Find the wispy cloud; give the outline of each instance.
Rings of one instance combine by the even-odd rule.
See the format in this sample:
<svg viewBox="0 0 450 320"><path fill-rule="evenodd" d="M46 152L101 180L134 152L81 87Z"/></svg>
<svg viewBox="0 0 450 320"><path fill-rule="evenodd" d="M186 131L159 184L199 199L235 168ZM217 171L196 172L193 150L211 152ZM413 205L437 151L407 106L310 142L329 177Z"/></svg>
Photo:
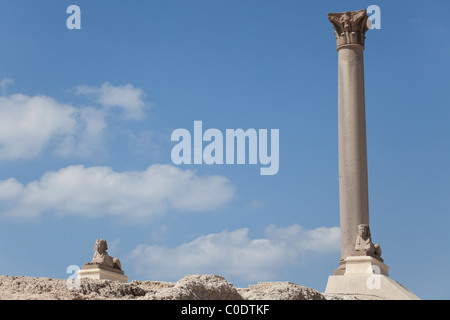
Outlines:
<svg viewBox="0 0 450 320"><path fill-rule="evenodd" d="M57 140L65 136L74 134L76 126L76 116L77 110L69 105L60 103L51 97L43 96L29 96L21 94L16 94L6 97L0 97L0 159L5 159L9 160L21 158L31 158L40 154L45 147L49 145L51 141Z"/></svg>
<svg viewBox="0 0 450 320"><path fill-rule="evenodd" d="M54 144L54 153L59 156L64 157L88 157L94 155L98 158L102 155L106 155L107 153L104 144L108 125L106 119L106 114L103 110L87 107L78 109L74 115L76 122L73 132L60 138L58 142Z"/></svg>
<svg viewBox="0 0 450 320"><path fill-rule="evenodd" d="M51 97L43 95L30 96L23 94L16 94L0 97L0 160L30 159L39 156L45 149L51 149L56 155L64 157L88 157L94 155L99 156L107 153L104 144L108 126L108 116L111 112L111 108L117 107L123 110L126 117L136 119L142 116L149 105L143 101L145 94L141 88L135 88L130 84L122 86L113 86L106 82L100 87L78 86L77 94L93 95L100 106L92 107L77 107L72 104L62 103ZM13 81L9 79L3 79L0 83L0 90L4 90Z"/></svg>
<svg viewBox="0 0 450 320"><path fill-rule="evenodd" d="M338 227L327 228L323 227L310 230L305 230L302 226L295 224L284 228L271 225L266 228L265 238L253 239L249 237L249 229L245 228L232 231L225 231L201 236L190 242L184 243L176 247L142 244L136 247L128 256L128 261L134 268L136 273L149 279L165 279L173 282L186 274L210 273L223 275L227 278L243 281L267 281L272 280L283 270L297 263L303 257L309 253L322 254L340 251L340 233Z"/></svg>
<svg viewBox="0 0 450 320"><path fill-rule="evenodd" d="M128 84L120 86L114 86L108 83L103 83L100 87L88 86L78 86L76 92L78 94L93 98L96 103L108 108L117 108L122 110L126 118L136 119L140 118L144 115L144 111L151 105L144 101L146 94L141 88L135 88L132 84Z"/></svg>
<svg viewBox="0 0 450 320"><path fill-rule="evenodd" d="M0 81L0 89L2 93L3 94L7 93L6 92L7 87L10 85L14 84L14 82L13 80L8 78L5 78Z"/></svg>
<svg viewBox="0 0 450 320"><path fill-rule="evenodd" d="M221 176L200 176L189 170L184 171L172 165L153 165L142 171L115 172L111 167L87 167L81 166L68 166L58 171L47 172L38 180L29 183L25 185L12 178L0 181L0 209L4 216L19 218L27 218L38 217L44 214L51 214L60 216L75 215L93 218L112 216L118 218L123 218L131 223L145 221L154 216L172 210L186 212L198 212L215 210L227 204L234 197L234 189L229 180Z"/></svg>

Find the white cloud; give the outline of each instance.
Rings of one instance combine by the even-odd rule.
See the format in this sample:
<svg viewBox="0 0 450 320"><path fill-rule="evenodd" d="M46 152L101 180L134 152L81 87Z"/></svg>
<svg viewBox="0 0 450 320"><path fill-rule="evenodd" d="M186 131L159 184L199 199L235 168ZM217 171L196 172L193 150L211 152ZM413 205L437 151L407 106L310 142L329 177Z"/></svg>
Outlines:
<svg viewBox="0 0 450 320"><path fill-rule="evenodd" d="M120 238L117 238L112 241L108 241L107 243L108 249L107 249L109 254L110 254L113 256L117 256L117 253L120 252Z"/></svg>
<svg viewBox="0 0 450 320"><path fill-rule="evenodd" d="M145 93L139 88L135 88L130 84L122 86L113 86L105 82L100 88L81 86L77 89L78 94L93 95L98 103L106 108L102 109L89 107L78 108L71 105L59 102L51 97L43 95L31 96L20 94L0 97L0 160L30 159L38 156L47 148L52 149L56 155L66 157L72 156L83 157L106 154L104 146L105 133L108 126L106 119L110 112L110 108L117 107L123 109L126 117L133 118L141 117L148 105L143 100ZM9 79L3 79L0 83L0 90L4 90L13 81Z"/></svg>
<svg viewBox="0 0 450 320"><path fill-rule="evenodd" d="M252 201L248 204L249 208L254 209L259 209L263 208L265 204L264 203L263 201L258 200L254 200Z"/></svg>
<svg viewBox="0 0 450 320"><path fill-rule="evenodd" d="M18 218L37 217L45 213L60 215L76 215L95 218L106 216L121 217L128 221L143 221L157 214L161 214L171 210L196 212L214 210L228 203L234 195L234 188L227 179L221 176L210 176L202 177L189 170L184 171L171 165L152 165L144 171L115 172L109 167L96 167L70 166L55 172L47 172L40 179L24 185L12 178L0 181L0 208L4 215Z"/></svg>
<svg viewBox="0 0 450 320"><path fill-rule="evenodd" d="M32 158L40 154L45 147L52 141L67 135L72 135L75 131L77 110L69 105L61 104L52 98L44 96L35 96L31 97L21 94L17 94L6 97L0 97L0 159Z"/></svg>
<svg viewBox="0 0 450 320"><path fill-rule="evenodd" d="M266 237L259 239L251 239L248 234L248 228L239 229L234 231L225 231L201 236L190 242L171 248L166 246L141 244L134 249L129 255L128 260L134 267L137 273L149 279L176 281L186 274L218 274L228 278L252 282L273 280L279 272L297 263L308 253L323 254L340 251L340 233L338 227L327 228L323 227L311 230L306 230L299 225L295 224L282 229L272 225L266 227Z"/></svg>
<svg viewBox="0 0 450 320"><path fill-rule="evenodd" d="M102 110L98 110L93 108L86 107L78 110L75 115L76 123L74 127L74 134L66 135L60 138L59 142L55 146L54 151L57 156L68 157L74 156L79 157L87 157L95 154L97 158L102 154L107 154L104 145L105 133L107 128L107 124L105 120L106 113Z"/></svg>
<svg viewBox="0 0 450 320"><path fill-rule="evenodd" d="M132 84L128 84L121 86L114 86L108 83L103 83L100 87L84 86L78 86L77 90L77 94L91 97L98 103L105 107L112 108L118 108L123 110L126 117L131 118L139 118L143 116L145 109L149 106L144 102L145 94L141 88L135 88Z"/></svg>
<svg viewBox="0 0 450 320"><path fill-rule="evenodd" d="M8 86L14 84L14 81L13 80L8 78L5 78L0 81L0 88L3 93L5 93Z"/></svg>

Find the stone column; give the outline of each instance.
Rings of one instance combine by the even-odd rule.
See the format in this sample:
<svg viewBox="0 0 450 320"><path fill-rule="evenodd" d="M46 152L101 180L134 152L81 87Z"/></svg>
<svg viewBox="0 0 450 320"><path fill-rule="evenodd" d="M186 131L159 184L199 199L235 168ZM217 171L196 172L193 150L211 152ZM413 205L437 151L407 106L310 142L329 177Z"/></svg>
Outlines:
<svg viewBox="0 0 450 320"><path fill-rule="evenodd" d="M338 61L338 110L339 132L339 179L340 203L341 257L340 266L328 280L325 292L331 294L352 294L378 296L384 299L420 299L404 286L388 277L388 266L382 262L380 246L372 243L369 226L368 192L366 137L365 114L364 75L363 57L365 34L368 29L367 23L368 17L365 9L353 12L329 13L328 17L334 28L337 41Z"/></svg>
<svg viewBox="0 0 450 320"><path fill-rule="evenodd" d="M368 17L365 9L359 11L339 13L329 13L328 18L333 25L337 41L338 61L338 104L339 180L340 204L341 254L340 268L336 270L335 274L343 274L345 270L343 259L348 258L354 249L358 224L369 224L368 195L367 162L366 139L365 111L364 66L363 57L365 33L368 29L367 24Z"/></svg>

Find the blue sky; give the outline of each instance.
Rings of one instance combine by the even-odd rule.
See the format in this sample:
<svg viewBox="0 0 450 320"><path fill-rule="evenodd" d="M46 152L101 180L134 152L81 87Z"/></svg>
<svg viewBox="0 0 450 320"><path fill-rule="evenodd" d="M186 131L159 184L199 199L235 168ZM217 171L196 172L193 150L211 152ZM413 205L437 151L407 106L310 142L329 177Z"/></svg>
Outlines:
<svg viewBox="0 0 450 320"><path fill-rule="evenodd" d="M340 258L337 122L337 56L335 38L326 13L362 9L376 3L381 9L381 29L366 32L365 70L370 220L373 241L381 245L385 262L390 268L390 275L423 299L450 299L449 211L450 65L450 30L447 22L448 1L233 1L98 1L1 0L0 5L0 62L0 274L67 278L66 267L91 261L96 238L108 239L110 254L119 258L129 279L175 281L190 273L213 273L225 276L228 281L243 287L258 281L290 281L323 291ZM260 165L173 165L171 159L171 133L179 127L193 131L194 120L202 120L204 129L280 129L280 171L274 176L259 175ZM73 3L81 7L81 30L66 29L66 8Z"/></svg>

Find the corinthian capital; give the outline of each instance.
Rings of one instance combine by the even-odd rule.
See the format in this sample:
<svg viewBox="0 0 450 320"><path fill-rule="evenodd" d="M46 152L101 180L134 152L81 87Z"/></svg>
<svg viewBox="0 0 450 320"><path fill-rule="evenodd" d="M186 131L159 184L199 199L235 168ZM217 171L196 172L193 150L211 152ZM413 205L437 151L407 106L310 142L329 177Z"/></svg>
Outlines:
<svg viewBox="0 0 450 320"><path fill-rule="evenodd" d="M367 22L368 17L365 9L356 11L340 13L328 13L328 20L332 23L334 28L337 41L337 47L338 49L342 46L350 44L355 44L359 45L364 46L365 34L368 29Z"/></svg>

